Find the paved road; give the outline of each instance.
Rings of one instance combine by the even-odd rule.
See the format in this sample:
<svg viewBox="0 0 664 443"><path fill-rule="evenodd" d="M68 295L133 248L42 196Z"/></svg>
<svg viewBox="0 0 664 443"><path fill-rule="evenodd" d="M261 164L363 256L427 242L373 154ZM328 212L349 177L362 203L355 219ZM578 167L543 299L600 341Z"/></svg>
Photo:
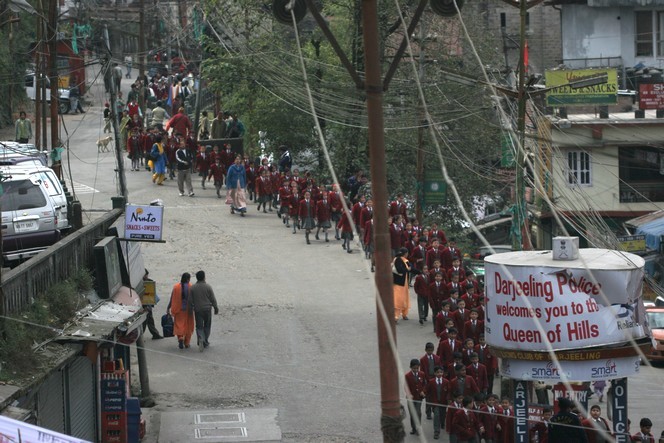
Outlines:
<svg viewBox="0 0 664 443"><path fill-rule="evenodd" d="M195 185L196 197L179 197L175 181L168 181L161 188L152 184L148 172L127 172L130 203L146 203L158 197L165 201L165 244L143 245L144 257L163 301L156 307L156 319L165 312L170 289L184 271L205 270L220 302L221 315L214 317L210 349L205 352L178 350L175 339L147 341L151 385L158 406L146 411L150 421L146 442L166 441L158 435L162 413L179 410L277 408L277 421L286 441L352 441L381 442L379 426L380 400L376 343L374 291L368 265L360 253L347 254L336 241L305 244L303 234L292 235L273 214L259 214L251 204L247 218L234 217L212 190ZM101 112L103 100L99 86L92 90L94 104L84 116L65 116L64 120L72 136L70 144L71 173L78 198L87 210L111 208L111 197L117 194L114 153L97 153L95 143L103 127ZM632 423L647 415L652 419L657 436L664 427L664 417L658 406L664 380L661 369L644 367L640 375L630 378L629 392ZM399 360L404 367L410 359L422 355L425 342L434 338L429 324L422 328L415 320L398 324ZM425 423L425 438L432 439L430 425ZM418 441L415 437L407 436L407 441Z"/></svg>

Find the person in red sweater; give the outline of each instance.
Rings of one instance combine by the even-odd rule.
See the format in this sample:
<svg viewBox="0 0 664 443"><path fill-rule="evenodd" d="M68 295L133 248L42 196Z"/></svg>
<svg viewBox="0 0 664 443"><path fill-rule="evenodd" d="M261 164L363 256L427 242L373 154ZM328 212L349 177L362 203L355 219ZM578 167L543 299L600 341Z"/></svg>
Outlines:
<svg viewBox="0 0 664 443"><path fill-rule="evenodd" d="M352 216L348 211L344 211L344 213L341 219L337 224L337 228L341 231L341 238L343 239L342 248L346 250L349 255L352 251L351 242L353 238L353 233L352 224L351 220Z"/></svg>
<svg viewBox="0 0 664 443"><path fill-rule="evenodd" d="M199 174L202 178L201 184L203 189L205 189L205 182L209 174L209 170L211 166L210 160L210 156L207 152L205 146L200 146L199 151L196 155L195 164Z"/></svg>
<svg viewBox="0 0 664 443"><path fill-rule="evenodd" d="M425 266L422 270L422 272L415 277L414 284L414 289L417 296L417 301L419 320L420 325L427 319L429 308L429 279L428 268ZM433 317L431 321L436 321Z"/></svg>
<svg viewBox="0 0 664 443"><path fill-rule="evenodd" d="M316 240L320 240L319 235L322 228L325 238L325 242L329 242L328 235L328 231L331 227L331 207L330 202L328 198L328 191L324 188L321 193L321 197L318 201L316 205L316 210L317 230L315 236Z"/></svg>
<svg viewBox="0 0 664 443"><path fill-rule="evenodd" d="M192 130L193 126L190 119L185 113L183 107L180 107L177 112L167 123L165 128L167 132L171 128L173 129L173 133L180 134L186 138Z"/></svg>
<svg viewBox="0 0 664 443"><path fill-rule="evenodd" d="M425 374L420 369L420 362L417 358L410 361L410 370L405 375L405 387L411 426L411 435L419 435L418 427L421 428L421 405L422 401L425 397L427 385L427 379Z"/></svg>
<svg viewBox="0 0 664 443"><path fill-rule="evenodd" d="M221 164L221 159L217 157L214 162L211 166L208 173L208 181L213 178L214 180L214 186L217 194L217 198L221 198L220 192L223 182L223 178L225 173L225 169L222 163Z"/></svg>

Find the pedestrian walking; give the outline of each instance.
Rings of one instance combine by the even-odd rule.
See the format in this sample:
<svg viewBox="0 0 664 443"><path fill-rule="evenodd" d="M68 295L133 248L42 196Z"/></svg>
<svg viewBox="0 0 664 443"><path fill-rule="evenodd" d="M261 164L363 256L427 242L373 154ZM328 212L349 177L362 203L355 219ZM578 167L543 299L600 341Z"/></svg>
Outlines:
<svg viewBox="0 0 664 443"><path fill-rule="evenodd" d="M405 375L405 388L411 427L410 435L419 435L419 429L421 426L421 410L422 400L426 397L427 377L420 369L420 362L417 358L410 361L410 370Z"/></svg>
<svg viewBox="0 0 664 443"><path fill-rule="evenodd" d="M26 118L26 114L24 111L20 111L19 116L15 123L15 140L20 143L28 143L30 138L33 136L32 131L31 122Z"/></svg>
<svg viewBox="0 0 664 443"><path fill-rule="evenodd" d="M246 206L246 200L244 190L246 186L246 172L245 168L242 164L242 159L240 155L237 155L233 164L227 169L226 183L227 193L226 204L231 204L231 211L232 215L236 210L244 217L247 209Z"/></svg>
<svg viewBox="0 0 664 443"><path fill-rule="evenodd" d="M192 159L190 154L186 147L185 139L181 139L178 149L175 154L177 165L177 180L180 197L185 195L185 186L186 186L188 194L191 197L195 196L191 179L191 171Z"/></svg>
<svg viewBox="0 0 664 443"><path fill-rule="evenodd" d="M572 405L572 401L562 397L558 399L559 413L555 415L551 418L551 424L549 430L549 441L554 442L579 443L587 443L587 438L578 416L571 412Z"/></svg>
<svg viewBox="0 0 664 443"><path fill-rule="evenodd" d="M201 270L196 273L196 278L197 282L191 287L191 302L194 312L196 327L197 341L200 353L209 346L209 339L211 331L212 309L214 309L214 314L217 315L219 311L216 299L212 288L205 280L205 272Z"/></svg>
<svg viewBox="0 0 664 443"><path fill-rule="evenodd" d="M103 113L104 122L103 133L110 133L112 132L111 125L112 119L111 121L111 116L110 103L106 102L105 105Z"/></svg>
<svg viewBox="0 0 664 443"><path fill-rule="evenodd" d="M155 142L151 149L150 154L150 161L152 162L152 166L153 172L152 181L158 185L163 185L163 181L165 180L166 164L166 157L164 149L162 143L162 137L160 133L155 136Z"/></svg>
<svg viewBox="0 0 664 443"><path fill-rule="evenodd" d="M190 274L185 272L181 277L180 283L174 285L169 303L167 308L167 312L174 317L174 323L173 334L177 337L179 349L189 348L192 334L194 329L194 316L191 301L191 293Z"/></svg>
<svg viewBox="0 0 664 443"><path fill-rule="evenodd" d="M392 266L394 306L394 317L396 323L401 318L408 321L408 314L410 306L409 284L411 272L419 275L420 271L412 267L410 263L407 259L408 250L402 247L396 251L396 255L392 262Z"/></svg>

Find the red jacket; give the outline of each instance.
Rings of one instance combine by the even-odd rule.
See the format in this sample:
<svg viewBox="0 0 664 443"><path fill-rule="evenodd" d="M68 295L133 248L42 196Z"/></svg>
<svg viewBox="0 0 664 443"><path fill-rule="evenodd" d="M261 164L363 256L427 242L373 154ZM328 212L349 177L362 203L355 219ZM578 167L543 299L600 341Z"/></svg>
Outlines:
<svg viewBox="0 0 664 443"><path fill-rule="evenodd" d="M434 265L434 261L437 259L441 261L441 268L444 269L446 268L443 265L443 252L440 248L436 248L438 249L432 247L427 250L426 259L427 266L432 269ZM445 277L448 278L446 273L444 270Z"/></svg>
<svg viewBox="0 0 664 443"><path fill-rule="evenodd" d="M463 259L462 251L456 247L454 248L446 247L443 251L443 256L442 258L443 262L441 263L444 268L448 269L452 267L453 256L461 260Z"/></svg>
<svg viewBox="0 0 664 443"><path fill-rule="evenodd" d="M480 320L476 320L476 324L474 326L471 319L465 322L463 329L463 338L472 338L476 344L479 343L479 336L484 333L484 322Z"/></svg>
<svg viewBox="0 0 664 443"><path fill-rule="evenodd" d="M209 170L210 166L210 157L207 153L199 152L196 156L196 169L200 172L206 172Z"/></svg>
<svg viewBox="0 0 664 443"><path fill-rule="evenodd" d="M440 389L440 396L438 390L438 381L435 376L429 380L426 390L426 395L427 405L439 405L444 406L448 404L449 392L449 381L444 378L441 378Z"/></svg>
<svg viewBox="0 0 664 443"><path fill-rule="evenodd" d="M290 194L287 201L287 205L289 208L289 216L292 217L297 217L299 214L299 204L301 196L300 194Z"/></svg>
<svg viewBox="0 0 664 443"><path fill-rule="evenodd" d="M468 365L466 368L467 375L473 378L478 387L480 392L484 393L488 392L488 380L487 371L486 367L482 364L478 362L477 368L472 364Z"/></svg>
<svg viewBox="0 0 664 443"><path fill-rule="evenodd" d="M424 399L426 391L426 387L428 379L425 374L421 370L415 375L412 370L405 373L405 387L407 398L412 399L417 401Z"/></svg>
<svg viewBox="0 0 664 443"><path fill-rule="evenodd" d="M350 219L351 219L351 216L347 211L341 218L339 222L337 224L337 228L341 230L342 233L351 233L352 231L352 227Z"/></svg>
<svg viewBox="0 0 664 443"><path fill-rule="evenodd" d="M445 340L440 340L436 354L440 357L443 364L449 364L453 362L453 352L462 352L462 343L456 339L454 342L454 347L453 349L449 339Z"/></svg>
<svg viewBox="0 0 664 443"><path fill-rule="evenodd" d="M316 207L315 203L311 198L308 202L304 199L300 201L298 215L301 220L308 217L312 218L316 218Z"/></svg>
<svg viewBox="0 0 664 443"><path fill-rule="evenodd" d="M271 183L269 177L261 177L256 180L255 189L258 196L269 195L273 193Z"/></svg>
<svg viewBox="0 0 664 443"><path fill-rule="evenodd" d="M492 353L488 345L480 346L482 345L477 344L474 349L475 353L477 353L479 357L479 362L485 365L487 371L487 375L493 375L498 366L498 361L496 357Z"/></svg>
<svg viewBox="0 0 664 443"><path fill-rule="evenodd" d="M431 359L433 360L433 364L434 365L430 366L430 362L429 355L425 353L420 359L421 371L425 373L425 374L429 380L435 378L434 371L435 366L442 366L442 364L439 356L434 353L431 354Z"/></svg>
<svg viewBox="0 0 664 443"><path fill-rule="evenodd" d="M414 290L418 296L429 298L429 276L424 274L419 274L415 277L414 284Z"/></svg>
<svg viewBox="0 0 664 443"><path fill-rule="evenodd" d="M444 301L448 296L447 285L443 282L438 283L434 281L429 285L429 302L432 309L436 312L441 310L443 299Z"/></svg>
<svg viewBox="0 0 664 443"><path fill-rule="evenodd" d="M404 219L404 222L407 218L407 207L405 203L400 203L396 201L394 201L390 203L389 210L389 216L393 217L398 215L402 215Z"/></svg>
<svg viewBox="0 0 664 443"><path fill-rule="evenodd" d="M464 283L464 287L465 287L465 283L464 281L466 277L465 270L460 266L459 268L455 269L451 266L447 271L448 281L451 281L453 272L457 272L459 276L459 284Z"/></svg>
<svg viewBox="0 0 664 443"><path fill-rule="evenodd" d="M192 129L192 124L188 116L182 113L178 112L167 122L166 126L166 130L173 127L173 134L180 134L186 137Z"/></svg>
<svg viewBox="0 0 664 443"><path fill-rule="evenodd" d="M372 219L373 215L373 210L372 206L371 208L365 205L365 206L360 212L359 223L360 221L360 227L364 227L368 221Z"/></svg>
<svg viewBox="0 0 664 443"><path fill-rule="evenodd" d="M402 231L401 227L394 223L392 223L389 227L390 241L391 249L396 250L400 249L402 245L401 236Z"/></svg>
<svg viewBox="0 0 664 443"><path fill-rule="evenodd" d="M365 245L371 245L373 242L373 238L374 224L373 219L369 219L364 226L364 236L363 240Z"/></svg>
<svg viewBox="0 0 664 443"><path fill-rule="evenodd" d="M225 169L223 165L214 163L216 164L211 164L208 175L208 179L212 177L213 177L215 182L223 182L223 178L225 174Z"/></svg>
<svg viewBox="0 0 664 443"><path fill-rule="evenodd" d="M360 219L360 215L365 206L366 205L360 202L358 202L353 205L351 209L352 219L355 224L359 227Z"/></svg>
<svg viewBox="0 0 664 443"><path fill-rule="evenodd" d="M414 267L421 271L426 263L426 248L420 246L416 246L410 253L409 260L413 263Z"/></svg>
<svg viewBox="0 0 664 443"><path fill-rule="evenodd" d="M463 395L472 397L476 394L480 392L478 387L474 380L471 376L467 375L465 377ZM456 393L459 388L459 381L456 375L453 379L450 374L451 381L450 379L450 390L454 396Z"/></svg>
<svg viewBox="0 0 664 443"><path fill-rule="evenodd" d="M497 426L499 423L499 417L502 413L502 409L498 404L493 408L493 412L491 412L489 406L484 403L480 408L481 413L480 416L480 421L485 430L484 438L488 440L492 440L496 441L499 434L500 436L500 431L498 431Z"/></svg>
<svg viewBox="0 0 664 443"><path fill-rule="evenodd" d="M462 441L474 439L477 435L480 424L474 412L468 408L467 410L461 409L455 412L452 419L452 434L456 435L458 440Z"/></svg>

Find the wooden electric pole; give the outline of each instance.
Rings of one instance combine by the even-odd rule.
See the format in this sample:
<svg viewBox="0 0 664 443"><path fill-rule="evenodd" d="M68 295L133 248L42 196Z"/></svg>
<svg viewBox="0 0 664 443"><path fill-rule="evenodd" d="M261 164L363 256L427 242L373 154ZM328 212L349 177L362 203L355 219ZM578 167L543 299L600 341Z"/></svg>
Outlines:
<svg viewBox="0 0 664 443"><path fill-rule="evenodd" d="M51 130L51 148L54 149L60 145L59 130L58 99L59 101L59 77L57 67L57 22L58 0L49 0L48 23L47 29L49 53L49 65L50 93L51 97L50 106Z"/></svg>

